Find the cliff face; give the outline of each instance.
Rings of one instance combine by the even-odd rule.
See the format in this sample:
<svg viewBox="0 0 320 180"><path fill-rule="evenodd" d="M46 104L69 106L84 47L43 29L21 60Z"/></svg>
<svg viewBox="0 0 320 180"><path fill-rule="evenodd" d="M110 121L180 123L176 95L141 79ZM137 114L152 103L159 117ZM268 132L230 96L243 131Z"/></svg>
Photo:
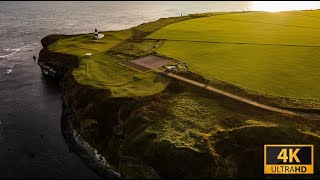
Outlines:
<svg viewBox="0 0 320 180"><path fill-rule="evenodd" d="M65 35L49 35L41 40L41 41L43 48L40 52L39 57L38 64L41 68L44 74L59 79L63 77L65 73L66 73L76 67L79 66L79 59L75 56L67 55L54 52L48 50L48 46L58 40L62 38L68 37Z"/></svg>
<svg viewBox="0 0 320 180"><path fill-rule="evenodd" d="M45 75L59 80L59 84L62 90L63 108L63 119L62 126L65 136L70 136L71 132L70 130L66 130L67 124L65 121L72 123L72 127L92 146L96 148L100 153L106 157L108 162L113 166L112 168L117 170L121 159L119 151L121 141L124 139L125 130L124 129L124 121L131 113L142 106L147 101L149 101L153 98L113 98L110 91L106 89L98 89L90 86L79 84L72 75L72 70L79 66L80 60L75 56L57 53L49 50L48 46L61 38L69 37L65 35L51 35L42 39L41 41L43 48L40 53L38 63ZM106 172L102 172L103 167L100 167L99 174L105 177L115 177L108 175L108 169L105 167ZM151 168L149 168L152 172L150 177L159 177ZM72 142L76 142L70 137L66 137L67 141ZM97 164L95 162L93 169L97 168ZM122 176L126 176L126 172L122 172ZM87 163L94 164L90 159ZM136 127L132 127L133 131ZM131 133L128 130L126 133Z"/></svg>
<svg viewBox="0 0 320 180"><path fill-rule="evenodd" d="M49 35L41 40L43 48L40 52L39 57L38 64L41 68L43 73L45 75L58 80L62 91L63 107L62 130L65 137L71 149L73 149L77 153L100 175L104 177L116 177L112 174L112 170L106 168L94 160L94 153L92 158L84 149L74 147L78 146L74 137L71 127L75 129L89 144L94 145L98 143L96 138L101 132L100 123L98 127L98 122L104 121L104 125L111 129L117 122L117 105L111 101L107 101L110 108L106 108L107 113L104 118L101 114L103 110L101 108L97 108L96 105L102 105L98 102L103 102L104 98L111 96L109 91L100 89L96 89L92 87L79 84L72 76L72 70L79 66L80 59L75 56L53 52L48 49L49 45L62 38L69 37L65 35ZM107 135L104 139L109 140L112 135L111 130L106 133ZM104 119L108 118L107 121Z"/></svg>

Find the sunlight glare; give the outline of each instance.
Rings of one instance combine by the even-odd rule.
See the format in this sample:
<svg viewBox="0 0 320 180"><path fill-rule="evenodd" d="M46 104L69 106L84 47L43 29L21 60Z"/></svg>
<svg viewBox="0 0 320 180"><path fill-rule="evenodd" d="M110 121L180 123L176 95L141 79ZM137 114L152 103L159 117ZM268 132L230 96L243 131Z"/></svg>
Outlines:
<svg viewBox="0 0 320 180"><path fill-rule="evenodd" d="M263 11L276 12L292 10L302 10L315 9L319 3L320 2L314 1L268 1L252 1L251 4L251 10L256 11Z"/></svg>

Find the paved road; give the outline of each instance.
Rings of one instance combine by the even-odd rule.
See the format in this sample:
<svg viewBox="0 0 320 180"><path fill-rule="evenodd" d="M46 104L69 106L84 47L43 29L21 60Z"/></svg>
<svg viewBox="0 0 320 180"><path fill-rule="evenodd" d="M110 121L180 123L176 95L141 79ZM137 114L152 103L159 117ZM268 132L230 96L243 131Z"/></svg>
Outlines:
<svg viewBox="0 0 320 180"><path fill-rule="evenodd" d="M164 72L157 69L152 69L155 71L164 75L177 79L198 87L206 89L213 92L218 93L220 94L236 100L261 108L275 112L283 113L284 114L292 115L309 118L313 119L320 120L320 115L318 114L311 113L307 113L292 111L266 105L243 97L238 96L234 94L218 89L212 86L207 85L178 75L173 73Z"/></svg>

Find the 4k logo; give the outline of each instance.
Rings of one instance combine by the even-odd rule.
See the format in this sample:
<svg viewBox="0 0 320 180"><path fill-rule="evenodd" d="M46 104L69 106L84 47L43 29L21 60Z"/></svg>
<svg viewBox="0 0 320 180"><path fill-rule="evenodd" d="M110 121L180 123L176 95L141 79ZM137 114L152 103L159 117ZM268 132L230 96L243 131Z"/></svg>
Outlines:
<svg viewBox="0 0 320 180"><path fill-rule="evenodd" d="M298 148L293 151L293 150L291 147L289 150L289 163L293 163L293 157L297 163L300 163L300 161L298 157L297 156L298 151L299 153L300 148ZM289 149L282 149L277 158L278 159L282 160L280 159L282 159L284 163L287 163L288 158L287 154L287 150Z"/></svg>
<svg viewBox="0 0 320 180"><path fill-rule="evenodd" d="M264 145L264 170L265 174L314 174L313 149L313 145Z"/></svg>

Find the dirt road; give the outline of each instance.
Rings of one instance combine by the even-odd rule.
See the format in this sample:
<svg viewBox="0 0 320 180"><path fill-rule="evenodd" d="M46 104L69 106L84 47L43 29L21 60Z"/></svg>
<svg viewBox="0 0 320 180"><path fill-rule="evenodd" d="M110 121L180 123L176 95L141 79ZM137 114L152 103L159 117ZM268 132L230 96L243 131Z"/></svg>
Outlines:
<svg viewBox="0 0 320 180"><path fill-rule="evenodd" d="M292 111L275 107L274 107L267 105L242 97L236 95L222 90L216 88L212 86L207 85L202 83L197 82L187 78L177 75L173 73L169 73L165 72L155 69L152 69L155 71L159 73L185 82L195 86L209 90L209 91L217 93L239 101L244 102L251 105L268 110L285 114L292 115L309 118L317 120L320 120L320 116L319 114L309 113L300 112Z"/></svg>

